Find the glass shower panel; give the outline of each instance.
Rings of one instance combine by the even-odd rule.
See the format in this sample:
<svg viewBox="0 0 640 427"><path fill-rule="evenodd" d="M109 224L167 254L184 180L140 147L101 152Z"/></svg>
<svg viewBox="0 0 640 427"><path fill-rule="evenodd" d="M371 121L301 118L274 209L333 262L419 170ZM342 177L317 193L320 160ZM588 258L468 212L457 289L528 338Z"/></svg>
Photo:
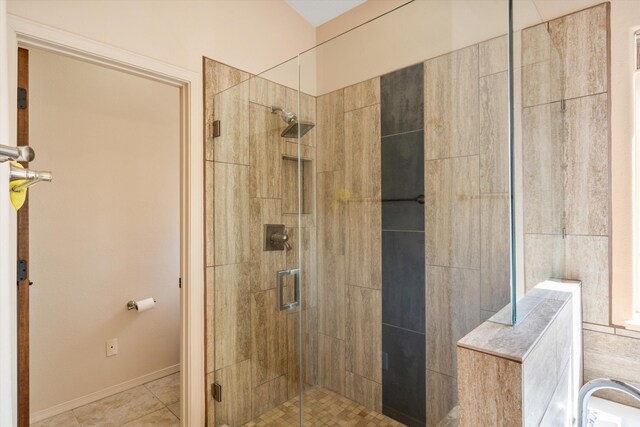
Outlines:
<svg viewBox="0 0 640 427"><path fill-rule="evenodd" d="M315 278L317 334L317 385L304 394L303 418L311 420L330 409L329 402L340 408L352 405L363 418L384 416L389 425L395 420L407 425L438 425L456 405L456 342L482 322L505 309L504 322L511 322L510 189L508 58L508 2L435 0L412 2L299 55L301 91L316 96L315 183L315 261L310 266Z"/></svg>
<svg viewBox="0 0 640 427"><path fill-rule="evenodd" d="M515 227L518 260L516 280L516 292L517 300L539 283L549 279L568 277L565 249L567 241L567 217L570 213L570 207L565 203L568 159L567 130L564 122L566 112L564 66L561 51L562 30L545 21L540 17L531 1L519 0L513 2L514 46L513 50L514 124L512 129L515 152L514 175L516 202L516 222ZM518 304L516 317L519 322L533 307Z"/></svg>
<svg viewBox="0 0 640 427"><path fill-rule="evenodd" d="M299 192L298 129L304 130L313 119L308 108L300 115L298 108L298 67L296 58L256 76L245 75L242 82L215 95L213 102L213 150L214 238L213 299L215 317L213 321L214 363L215 384L222 389L220 401L213 401L215 425L241 426L253 420L259 422L279 406L286 405L286 413L282 413L282 424L298 423L300 417L299 404L300 380L305 378L300 361L301 354L313 355L317 352L304 349L301 339L307 326L302 324L310 296L301 267L307 248L302 240L310 231L300 227L300 218L309 215L313 208L308 192ZM301 141L306 142L314 135L308 131ZM304 183L310 189L313 181ZM311 168L301 175L311 174Z"/></svg>
<svg viewBox="0 0 640 427"><path fill-rule="evenodd" d="M214 267L208 270L215 292L213 375L228 398L214 404L215 425L241 426L248 422L303 425L379 422L434 426L456 412L456 342L485 320L508 323L527 309L511 303L512 293L518 298L540 281L565 275L564 238L567 233L564 185L569 157L562 114L570 105L563 101L563 62L552 31L540 18L531 0L514 1L513 62L509 63L508 3L491 0L435 0L412 2L315 47L257 76L244 75L237 84L214 95L214 117L220 134L207 147L214 178ZM510 69L514 77L510 93Z"/></svg>
<svg viewBox="0 0 640 427"><path fill-rule="evenodd" d="M294 58L250 79L251 122L254 127L251 150L252 168L251 182L257 189L251 194L254 216L251 223L257 226L255 239L273 240L277 237L268 230L268 223L283 226L282 245L275 250L267 250L262 245L252 261L255 270L263 274L261 289L254 288L254 301L267 297L268 303L252 314L253 340L252 367L257 374L252 383L253 415L255 422L272 418L276 407L286 407L279 420L283 424L300 423L301 383L304 379L303 366L300 362L303 354L314 354L303 347L304 323L309 292L301 262L304 258L307 244L300 222L301 217L312 209L306 193L299 188L302 183L299 161L298 137L306 131L303 141L309 141L314 135L308 130L312 120L307 109L301 114L298 91L298 60Z"/></svg>

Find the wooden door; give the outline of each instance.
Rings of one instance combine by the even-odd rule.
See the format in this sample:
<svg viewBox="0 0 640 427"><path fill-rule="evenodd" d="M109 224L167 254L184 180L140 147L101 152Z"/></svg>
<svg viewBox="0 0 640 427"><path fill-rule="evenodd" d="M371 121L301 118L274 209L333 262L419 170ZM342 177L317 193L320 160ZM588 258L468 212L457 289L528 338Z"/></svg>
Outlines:
<svg viewBox="0 0 640 427"><path fill-rule="evenodd" d="M18 350L17 361L18 389L17 393L18 403L18 427L28 427L30 417L29 398L29 288L30 284L29 275L29 198L27 194L26 201L17 214L17 254L18 262L17 287L17 346ZM24 146L29 144L29 111L27 103L18 103L17 126L17 146ZM28 50L19 47L18 54L18 88L28 95L29 83L29 59ZM28 167L28 163L22 162L23 167Z"/></svg>

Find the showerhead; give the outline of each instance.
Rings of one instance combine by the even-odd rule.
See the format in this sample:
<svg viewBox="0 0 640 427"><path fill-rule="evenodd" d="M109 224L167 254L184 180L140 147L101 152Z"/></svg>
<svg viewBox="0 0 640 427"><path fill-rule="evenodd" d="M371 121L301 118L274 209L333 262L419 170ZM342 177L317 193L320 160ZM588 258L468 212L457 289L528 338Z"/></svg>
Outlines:
<svg viewBox="0 0 640 427"><path fill-rule="evenodd" d="M299 122L296 115L292 112L276 106L271 106L271 113L280 113L282 120L289 125L282 131L281 136L285 138L301 138L312 129L315 125L314 123L303 121Z"/></svg>
<svg viewBox="0 0 640 427"><path fill-rule="evenodd" d="M309 122L299 122L294 119L292 123L283 130L281 136L285 138L296 138L300 137L301 138L312 129L315 125Z"/></svg>

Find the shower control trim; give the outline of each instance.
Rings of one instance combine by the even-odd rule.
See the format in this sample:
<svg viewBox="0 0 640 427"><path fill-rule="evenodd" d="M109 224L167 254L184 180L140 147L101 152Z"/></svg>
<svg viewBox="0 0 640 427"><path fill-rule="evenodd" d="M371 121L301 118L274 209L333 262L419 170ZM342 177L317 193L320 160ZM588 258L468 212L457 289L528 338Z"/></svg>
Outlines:
<svg viewBox="0 0 640 427"><path fill-rule="evenodd" d="M266 224L264 230L264 251L281 251L286 249L288 251L292 249L292 247L289 241L289 237L288 232L284 224Z"/></svg>

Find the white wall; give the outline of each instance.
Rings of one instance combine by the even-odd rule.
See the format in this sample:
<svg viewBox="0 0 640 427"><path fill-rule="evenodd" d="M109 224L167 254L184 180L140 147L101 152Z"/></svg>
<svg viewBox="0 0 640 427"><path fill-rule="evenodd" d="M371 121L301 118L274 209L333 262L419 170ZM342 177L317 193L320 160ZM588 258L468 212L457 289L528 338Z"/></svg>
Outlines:
<svg viewBox="0 0 640 427"><path fill-rule="evenodd" d="M177 282L180 275L180 189L180 96L178 88L54 54L32 49L30 55L30 143L38 157L29 165L34 169L51 169L54 173L54 182L33 187L30 207L31 307L31 409L34 413L179 363L180 294ZM145 313L127 312L126 301L151 296L157 299L157 307ZM107 358L105 354L105 340L119 338L119 355Z"/></svg>

